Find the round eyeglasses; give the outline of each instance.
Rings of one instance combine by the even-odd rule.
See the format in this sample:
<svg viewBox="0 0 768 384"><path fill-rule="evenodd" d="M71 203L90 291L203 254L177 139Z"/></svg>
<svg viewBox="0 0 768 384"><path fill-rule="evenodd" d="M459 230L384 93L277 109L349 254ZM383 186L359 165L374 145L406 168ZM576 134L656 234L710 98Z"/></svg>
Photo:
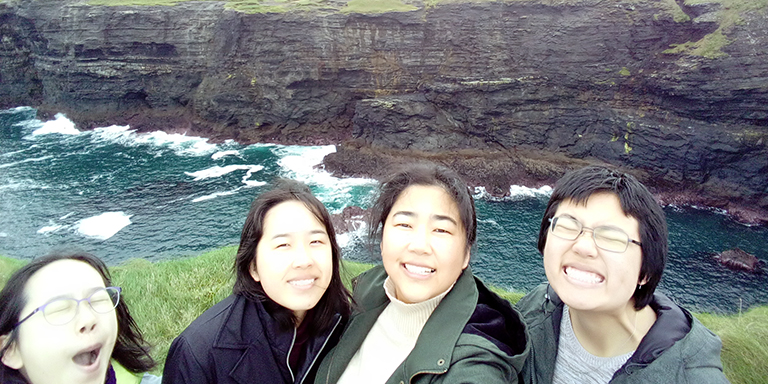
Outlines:
<svg viewBox="0 0 768 384"><path fill-rule="evenodd" d="M14 328L18 326L38 312L42 312L45 319L50 325L63 325L68 323L76 317L80 302L86 301L95 312L102 314L108 313L116 308L119 302L121 290L121 287L108 287L98 289L92 293L89 297L81 299L65 298L61 298L55 299L37 308L31 313L15 324Z"/></svg>
<svg viewBox="0 0 768 384"><path fill-rule="evenodd" d="M577 239L586 230L592 231L592 237L597 247L604 250L612 252L621 253L625 252L630 242L641 246L640 242L636 240L630 239L626 233L620 229L608 226L599 226L594 228L584 227L580 222L573 218L566 216L560 216L549 219L552 234L562 239L572 241Z"/></svg>

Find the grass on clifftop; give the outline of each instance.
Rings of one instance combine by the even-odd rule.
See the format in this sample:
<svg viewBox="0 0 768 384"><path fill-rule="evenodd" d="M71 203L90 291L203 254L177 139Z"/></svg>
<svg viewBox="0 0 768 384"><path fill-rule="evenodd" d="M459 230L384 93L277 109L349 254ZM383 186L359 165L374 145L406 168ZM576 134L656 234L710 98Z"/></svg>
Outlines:
<svg viewBox="0 0 768 384"><path fill-rule="evenodd" d="M715 31L694 42L690 41L682 44L673 44L671 48L663 52L665 53L674 54L686 54L713 59L728 55L721 50L726 46L732 42L726 37L733 27L744 23L742 16L747 13L754 12L762 13L766 17L768 17L768 0L685 0L684 4L688 6L702 4L720 4L720 9L715 12L715 20L719 25Z"/></svg>
<svg viewBox="0 0 768 384"><path fill-rule="evenodd" d="M228 247L193 257L153 263L142 259L136 259L118 266L110 267L114 284L123 288L123 297L146 338L154 347L153 355L160 364L154 373L160 375L171 342L193 320L208 308L230 294L233 281L231 271L236 247ZM739 315L726 316L709 314L694 314L702 323L723 339L722 359L726 375L733 384L763 382L768 375L768 346L765 342L768 338L768 306L762 306ZM6 280L15 269L23 265L22 261L0 257L0 285L4 285ZM348 287L351 278L368 269L371 265L344 261L343 280ZM515 304L523 294L509 292L499 289L492 289Z"/></svg>

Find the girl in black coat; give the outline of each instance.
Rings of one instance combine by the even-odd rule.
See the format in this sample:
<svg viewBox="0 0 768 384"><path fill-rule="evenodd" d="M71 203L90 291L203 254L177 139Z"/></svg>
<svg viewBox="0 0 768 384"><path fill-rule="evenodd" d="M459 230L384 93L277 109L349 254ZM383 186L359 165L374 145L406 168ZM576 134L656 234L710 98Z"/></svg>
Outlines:
<svg viewBox="0 0 768 384"><path fill-rule="evenodd" d="M165 365L163 383L220 383L311 383L321 356L334 345L349 314L349 293L342 284L339 271L341 257L330 216L321 202L314 197L306 186L297 182L283 181L277 188L261 195L254 202L244 225L234 267L236 279L232 295L210 308L197 319L172 343Z"/></svg>

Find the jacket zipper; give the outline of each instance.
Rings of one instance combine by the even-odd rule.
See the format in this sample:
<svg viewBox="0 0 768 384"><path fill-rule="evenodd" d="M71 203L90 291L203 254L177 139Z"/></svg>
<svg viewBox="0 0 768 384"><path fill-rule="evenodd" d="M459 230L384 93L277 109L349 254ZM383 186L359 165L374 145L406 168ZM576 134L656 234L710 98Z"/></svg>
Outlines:
<svg viewBox="0 0 768 384"><path fill-rule="evenodd" d="M293 333L293 338L291 343L291 347L289 349L286 359L286 364L291 375L291 381L295 383L295 377L290 365L290 358L292 350L293 350L297 335L297 330L298 329L294 328Z"/></svg>
<svg viewBox="0 0 768 384"><path fill-rule="evenodd" d="M309 366L307 373L309 373L324 349L335 330L338 326L341 320L341 317L339 317L336 323L329 333L321 347ZM300 384L304 384L303 383L306 378L306 373L301 379L302 380L298 383Z"/></svg>

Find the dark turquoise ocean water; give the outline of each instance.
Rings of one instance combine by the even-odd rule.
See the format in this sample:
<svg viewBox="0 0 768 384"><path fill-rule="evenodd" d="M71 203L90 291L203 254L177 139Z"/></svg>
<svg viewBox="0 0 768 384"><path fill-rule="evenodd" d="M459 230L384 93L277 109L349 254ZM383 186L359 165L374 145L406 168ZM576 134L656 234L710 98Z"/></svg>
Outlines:
<svg viewBox="0 0 768 384"><path fill-rule="evenodd" d="M203 138L159 132L137 134L125 125L80 132L63 114L48 122L37 121L35 109L23 107L0 112L0 255L29 260L59 246L76 246L94 253L113 265L134 257L156 260L193 256L210 249L236 244L251 201L276 177L294 178L307 183L332 212L339 212L348 205L368 206L376 183L370 179L337 179L316 166L334 146L241 145L233 141L214 145ZM659 289L692 310L730 313L768 302L768 273L755 274L728 270L713 260L710 254L737 246L768 262L768 229L737 224L719 211L689 207L666 207L670 230L670 261ZM509 199L493 199L478 188L476 197L479 222L478 245L471 264L475 273L488 283L509 289L527 291L546 279L536 247L537 228L550 190L511 186ZM360 261L374 261L363 243L364 230L340 236L345 258Z"/></svg>

